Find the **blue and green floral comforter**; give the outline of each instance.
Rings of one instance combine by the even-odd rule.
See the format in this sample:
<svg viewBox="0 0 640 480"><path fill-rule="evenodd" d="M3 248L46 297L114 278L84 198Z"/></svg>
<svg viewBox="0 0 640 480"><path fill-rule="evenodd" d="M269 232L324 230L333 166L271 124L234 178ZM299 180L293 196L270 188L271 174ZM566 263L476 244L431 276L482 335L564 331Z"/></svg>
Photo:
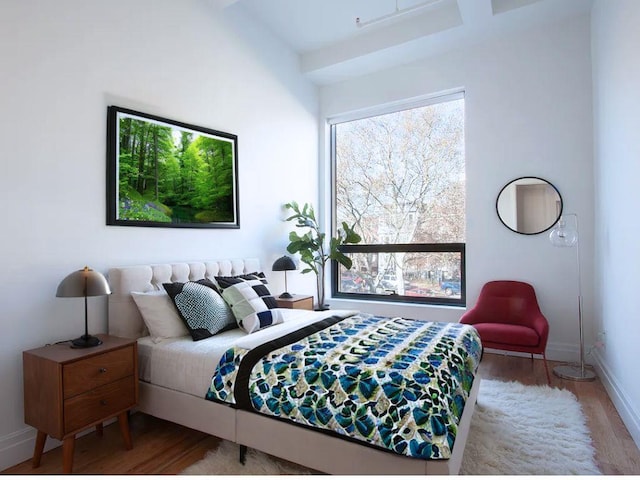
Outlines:
<svg viewBox="0 0 640 480"><path fill-rule="evenodd" d="M341 436L411 457L426 459L446 459L450 457L460 419L480 361L481 345L477 331L471 326L455 323L441 323L359 314L344 319L331 317L280 339L250 350L234 347L224 354L213 376L207 399L226 403Z"/></svg>

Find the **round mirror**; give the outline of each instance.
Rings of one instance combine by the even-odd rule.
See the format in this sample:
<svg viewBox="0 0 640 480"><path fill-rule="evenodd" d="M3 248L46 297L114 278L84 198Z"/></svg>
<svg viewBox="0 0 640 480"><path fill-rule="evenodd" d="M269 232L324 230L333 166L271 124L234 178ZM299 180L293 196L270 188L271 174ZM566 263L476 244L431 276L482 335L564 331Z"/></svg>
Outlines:
<svg viewBox="0 0 640 480"><path fill-rule="evenodd" d="M520 177L510 182L504 186L497 197L496 206L498 216L503 224L511 230L517 233L532 235L541 233L551 228L560 218L563 208L563 203L560 194L553 184L541 178L535 177Z"/></svg>

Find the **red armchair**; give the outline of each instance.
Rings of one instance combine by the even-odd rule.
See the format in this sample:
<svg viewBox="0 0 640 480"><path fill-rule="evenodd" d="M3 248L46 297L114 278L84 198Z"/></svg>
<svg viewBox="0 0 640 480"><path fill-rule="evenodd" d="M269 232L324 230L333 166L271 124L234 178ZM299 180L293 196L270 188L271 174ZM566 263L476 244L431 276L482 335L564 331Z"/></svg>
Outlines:
<svg viewBox="0 0 640 480"><path fill-rule="evenodd" d="M540 311L534 288L530 284L516 281L500 280L487 282L481 290L479 297L475 306L461 317L460 323L473 325L479 333L483 347L509 351L529 353L532 359L535 353L543 357L548 383L551 384L545 353L549 328L547 319Z"/></svg>

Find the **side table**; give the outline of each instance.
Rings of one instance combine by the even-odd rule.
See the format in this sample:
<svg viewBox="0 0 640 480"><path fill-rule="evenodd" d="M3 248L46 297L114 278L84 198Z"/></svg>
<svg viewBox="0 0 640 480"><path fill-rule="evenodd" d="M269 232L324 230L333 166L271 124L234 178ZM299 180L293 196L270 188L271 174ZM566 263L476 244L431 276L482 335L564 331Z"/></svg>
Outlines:
<svg viewBox="0 0 640 480"><path fill-rule="evenodd" d="M99 435L102 431L102 422L117 416L126 449L133 448L128 421L128 411L138 403L138 372L137 341L105 335L96 335L104 342L99 346L81 349L73 349L66 343L49 345L23 352L24 402L25 423L38 429L32 464L34 468L39 467L47 436L63 441L63 473L71 473L72 469L76 434L95 425Z"/></svg>
<svg viewBox="0 0 640 480"><path fill-rule="evenodd" d="M292 295L292 298L285 298L275 297L279 308L302 309L313 310L313 303L314 297L307 295Z"/></svg>

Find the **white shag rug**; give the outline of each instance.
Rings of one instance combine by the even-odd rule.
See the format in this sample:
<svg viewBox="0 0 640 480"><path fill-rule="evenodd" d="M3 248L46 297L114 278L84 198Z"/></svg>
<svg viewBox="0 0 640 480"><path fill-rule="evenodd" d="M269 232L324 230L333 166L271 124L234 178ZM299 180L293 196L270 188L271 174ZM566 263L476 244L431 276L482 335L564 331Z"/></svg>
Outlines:
<svg viewBox="0 0 640 480"><path fill-rule="evenodd" d="M597 475L601 473L595 463L589 431L579 403L571 392L546 386L526 386L516 382L502 382L494 380L482 380L460 473L465 475ZM216 450L208 452L204 459L185 469L181 474L235 475L303 475L312 473L306 469L279 460L252 449L248 449L245 466L238 462L239 446L223 440Z"/></svg>

